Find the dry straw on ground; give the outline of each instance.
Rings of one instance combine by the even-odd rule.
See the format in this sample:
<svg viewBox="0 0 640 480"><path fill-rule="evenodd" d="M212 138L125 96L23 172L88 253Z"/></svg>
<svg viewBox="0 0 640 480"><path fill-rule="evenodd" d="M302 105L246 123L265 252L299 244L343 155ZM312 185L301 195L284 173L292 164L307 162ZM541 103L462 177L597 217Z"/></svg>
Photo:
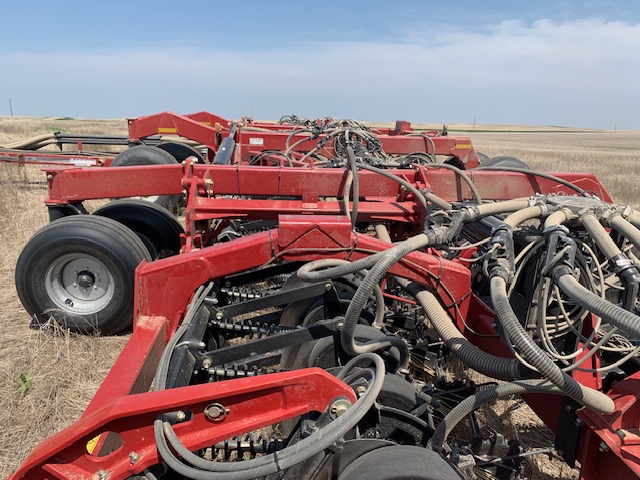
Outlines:
<svg viewBox="0 0 640 480"><path fill-rule="evenodd" d="M14 269L19 253L32 234L48 222L44 199L46 193L43 174L40 167L0 163L0 322L0 478L6 478L40 441L70 424L79 417L126 342L126 336L101 338L70 335L59 330L36 332L28 328L30 320L18 300L14 285ZM553 133L520 133L521 128L501 127L502 133L473 132L462 134L471 136L478 149L491 156L506 154L516 156L535 168L552 171L594 171L618 202L640 206L640 188L637 184L640 172L640 132L608 134L600 132L578 133L557 128ZM126 134L126 122L122 120L93 120L14 118L0 117L0 145L32 136L55 131L100 134ZM519 437L525 446L536 447L549 440L550 436L526 405L520 402L500 402L482 412L486 428L501 430L507 437ZM542 479L561 478L576 478L576 472L558 462L550 462L543 458L535 461L532 468L532 478ZM21 383L27 391L21 394Z"/></svg>

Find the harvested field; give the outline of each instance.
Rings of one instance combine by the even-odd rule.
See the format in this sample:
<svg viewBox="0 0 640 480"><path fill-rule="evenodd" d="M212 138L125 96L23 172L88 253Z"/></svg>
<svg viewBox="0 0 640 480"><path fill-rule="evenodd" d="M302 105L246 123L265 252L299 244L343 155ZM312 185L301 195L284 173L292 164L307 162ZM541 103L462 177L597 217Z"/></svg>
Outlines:
<svg viewBox="0 0 640 480"><path fill-rule="evenodd" d="M28 329L30 320L19 302L14 285L14 268L22 247L34 233L48 222L44 201L46 188L40 167L0 163L0 302L3 307L0 311L0 399L0 478L6 478L40 441L72 423L82 412L127 340L127 335L106 338L71 335L54 327L42 333ZM611 195L620 203L627 203L640 208L640 188L635 180L640 177L640 132L620 132L574 131L541 126L536 133L523 133L521 127L502 127L500 132L486 132L497 127L475 126L482 131L459 133L471 137L477 149L490 156L507 155L518 157L535 169L550 171L586 171L596 173ZM80 120L57 118L0 117L0 145L16 140L54 131L95 134L126 134L126 122L122 120ZM535 448L547 445L551 437L522 401L500 402L481 413L488 428L499 430L507 437L518 437L526 448ZM531 463L531 479L577 478L577 472L560 462L537 456Z"/></svg>

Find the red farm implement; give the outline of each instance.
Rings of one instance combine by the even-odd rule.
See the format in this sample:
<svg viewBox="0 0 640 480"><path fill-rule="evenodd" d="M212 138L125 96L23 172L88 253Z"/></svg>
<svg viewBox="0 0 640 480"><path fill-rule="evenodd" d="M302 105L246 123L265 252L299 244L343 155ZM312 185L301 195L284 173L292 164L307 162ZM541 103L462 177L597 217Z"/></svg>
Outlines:
<svg viewBox="0 0 640 480"><path fill-rule="evenodd" d="M53 319L73 331L115 333L134 327L128 343L79 421L42 443L11 478L170 479L363 479L519 478L525 452L513 441L488 441L473 412L482 404L519 393L557 436L553 447L567 463L580 465L581 478L636 478L640 472L638 316L640 213L615 204L593 174L533 172L513 157L479 157L468 138L448 137L445 132L415 132L407 122L397 122L395 128L375 130L354 121L283 119L281 123L231 122L205 112L187 116L165 113L129 121L128 148L107 168L46 168L50 222L27 243L16 266L16 287L24 305L40 324ZM483 385L445 381L437 375L453 356L493 380ZM184 223L156 204L126 197L170 198L184 207ZM119 198L88 216L82 202L101 198ZM472 433L454 441L448 434L467 419ZM169 134L187 139L165 148L156 136Z"/></svg>

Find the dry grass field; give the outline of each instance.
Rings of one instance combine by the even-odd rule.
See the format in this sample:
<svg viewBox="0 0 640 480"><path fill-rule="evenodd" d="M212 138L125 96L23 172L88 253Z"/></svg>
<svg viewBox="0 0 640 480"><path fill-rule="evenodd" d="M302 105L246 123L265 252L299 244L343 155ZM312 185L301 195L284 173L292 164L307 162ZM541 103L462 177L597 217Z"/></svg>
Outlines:
<svg viewBox="0 0 640 480"><path fill-rule="evenodd" d="M71 335L54 328L42 333L28 329L30 319L21 306L14 288L14 269L19 253L32 234L48 222L44 200L46 192L43 175L39 167L0 163L0 306L0 470L0 478L6 478L41 440L72 423L82 412L127 340L127 336L102 338ZM636 184L640 174L640 132L578 132L567 129L540 128L537 133L522 133L520 127L500 127L501 133L477 132L463 134L471 137L479 150L491 156L506 154L520 158L533 168L550 171L594 171L617 201L640 207L640 187ZM0 145L24 138L54 131L102 134L126 134L126 122L122 120L93 120L14 118L0 118ZM483 413L494 428L507 425L504 434L509 437L520 437L529 448L541 446L549 437L527 407L521 402L502 402ZM558 462L550 462L545 458L538 458L531 465L532 479L577 478L576 472Z"/></svg>

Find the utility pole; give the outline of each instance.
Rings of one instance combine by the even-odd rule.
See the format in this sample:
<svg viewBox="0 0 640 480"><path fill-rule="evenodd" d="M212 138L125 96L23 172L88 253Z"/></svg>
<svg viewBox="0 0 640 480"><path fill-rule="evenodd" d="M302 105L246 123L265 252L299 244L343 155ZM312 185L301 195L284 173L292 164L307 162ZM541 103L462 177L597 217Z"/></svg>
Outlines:
<svg viewBox="0 0 640 480"><path fill-rule="evenodd" d="M476 117L474 116L473 126L472 131L475 131L476 121Z"/></svg>
<svg viewBox="0 0 640 480"><path fill-rule="evenodd" d="M13 117L12 102L11 98L9 96L9 102L10 112L10 116Z"/></svg>

